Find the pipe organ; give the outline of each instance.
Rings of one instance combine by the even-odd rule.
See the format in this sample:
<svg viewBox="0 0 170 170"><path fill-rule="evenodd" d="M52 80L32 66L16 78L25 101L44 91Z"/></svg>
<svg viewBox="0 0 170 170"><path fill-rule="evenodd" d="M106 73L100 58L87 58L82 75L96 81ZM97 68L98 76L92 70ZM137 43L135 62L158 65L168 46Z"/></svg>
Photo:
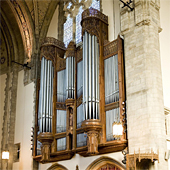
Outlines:
<svg viewBox="0 0 170 170"><path fill-rule="evenodd" d="M40 86L39 101L38 120L39 128L40 132L51 132L52 130L52 107L53 97L52 99L53 93L53 80L54 68L52 64L52 61L45 59L47 58L42 57L41 62L41 69Z"/></svg>
<svg viewBox="0 0 170 170"><path fill-rule="evenodd" d="M120 37L110 43L108 40L108 17L106 16L96 9L91 8L86 10L82 13L82 19L81 23L82 29L82 45L77 47L76 46L75 42L71 41L66 49L64 43L51 37L44 39L40 50L41 68L40 82L37 86L37 113L35 118L36 122L35 125L34 159L44 163L70 159L77 153L83 156L86 156L119 151L123 150L127 146L126 133L126 118L124 80L124 74L123 43ZM115 122L121 122L123 127L124 132L120 141L112 137L112 124ZM41 146L41 153L40 150L40 144Z"/></svg>
<svg viewBox="0 0 170 170"><path fill-rule="evenodd" d="M99 73L99 45L97 41L97 37L94 35L92 35L87 32L85 32L83 36L83 107L85 118L86 119L98 119L99 117Z"/></svg>

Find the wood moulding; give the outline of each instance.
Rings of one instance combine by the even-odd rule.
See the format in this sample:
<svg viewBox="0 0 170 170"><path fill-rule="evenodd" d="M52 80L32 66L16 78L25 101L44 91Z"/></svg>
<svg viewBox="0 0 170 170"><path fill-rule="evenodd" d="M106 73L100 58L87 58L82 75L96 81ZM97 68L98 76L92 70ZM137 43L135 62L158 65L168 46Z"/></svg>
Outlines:
<svg viewBox="0 0 170 170"><path fill-rule="evenodd" d="M134 150L134 154L127 154L126 157L127 159L126 164L127 170L131 170L129 169L134 168L136 170L136 161L138 160L140 162L145 159L151 160L151 162L155 162L153 161L158 160L158 164L159 162L159 152L158 150L156 155L153 151L153 149L151 149L151 153L140 153L140 149L139 148L139 153L135 153L135 152Z"/></svg>
<svg viewBox="0 0 170 170"><path fill-rule="evenodd" d="M67 151L67 150L55 152L54 153L50 153L50 157L46 162L42 162L43 163L54 162L63 160L67 160L71 159L74 155L76 153L84 157L88 157L89 155L88 150L88 146L81 146L83 147L78 147L78 148ZM118 152L124 150L127 146L127 141L114 141L107 143L103 144L99 144L98 147L98 153L99 151L98 155L107 153ZM41 162L41 161L42 156L40 155L36 156L34 156L34 159L37 161Z"/></svg>

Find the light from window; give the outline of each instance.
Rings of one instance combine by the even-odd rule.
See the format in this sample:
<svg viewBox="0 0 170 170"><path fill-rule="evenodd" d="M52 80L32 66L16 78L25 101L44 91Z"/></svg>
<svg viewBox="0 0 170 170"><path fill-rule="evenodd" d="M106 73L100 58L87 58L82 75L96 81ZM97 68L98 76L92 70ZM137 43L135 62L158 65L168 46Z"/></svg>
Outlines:
<svg viewBox="0 0 170 170"><path fill-rule="evenodd" d="M73 38L73 20L70 16L70 14L67 18L67 20L64 25L64 43L66 47L67 47L69 43ZM81 34L82 30L81 25L81 15L83 11L82 6L79 8L79 12L76 17L76 44L80 43L82 41L81 38ZM97 1L98 0L93 0L91 6L89 8L91 7L96 9L100 11L100 2L99 0ZM66 8L70 8L69 6Z"/></svg>

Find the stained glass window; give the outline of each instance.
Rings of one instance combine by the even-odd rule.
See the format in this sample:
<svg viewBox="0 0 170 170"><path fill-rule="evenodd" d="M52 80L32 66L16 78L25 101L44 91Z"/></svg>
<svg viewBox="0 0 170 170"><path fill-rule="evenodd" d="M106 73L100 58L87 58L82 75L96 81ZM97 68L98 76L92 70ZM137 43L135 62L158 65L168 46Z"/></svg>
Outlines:
<svg viewBox="0 0 170 170"><path fill-rule="evenodd" d="M67 47L69 43L73 38L73 33L72 35L73 29L73 20L70 16L70 14L67 18L67 20L64 24L64 42L66 47Z"/></svg>
<svg viewBox="0 0 170 170"><path fill-rule="evenodd" d="M73 19L69 16L68 15L66 23L64 25L64 42L66 47L67 47L69 43L73 38ZM81 23L81 15L83 11L82 6L79 8L79 12L76 17L76 43L77 44L81 42L81 30L82 32ZM98 10L100 10L100 0L93 0L91 6L89 7L92 7ZM66 8L70 8L70 3L69 6Z"/></svg>

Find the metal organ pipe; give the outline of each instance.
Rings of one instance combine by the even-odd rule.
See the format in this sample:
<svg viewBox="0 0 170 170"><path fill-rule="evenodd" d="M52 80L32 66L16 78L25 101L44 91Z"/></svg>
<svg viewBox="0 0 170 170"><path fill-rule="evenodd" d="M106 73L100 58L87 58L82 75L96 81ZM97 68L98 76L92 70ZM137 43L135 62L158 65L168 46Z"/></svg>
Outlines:
<svg viewBox="0 0 170 170"><path fill-rule="evenodd" d="M83 36L83 110L85 117L85 119L97 119L99 118L98 113L99 115L99 83L98 79L99 75L99 49L97 41L97 37L94 35L91 36L89 33L85 32L85 33Z"/></svg>
<svg viewBox="0 0 170 170"><path fill-rule="evenodd" d="M66 80L67 84L66 89L66 93L67 99L70 98L74 99L74 91L75 89L74 85L75 75L75 58L71 56L72 57L67 57L66 60Z"/></svg>
<svg viewBox="0 0 170 170"><path fill-rule="evenodd" d="M89 68L88 64L89 66L88 58L87 54L88 56L87 51L89 50L88 47L88 43L87 45L88 39L89 38L87 32L85 32L85 65L86 69L84 70L85 72L85 77L86 77L85 81L86 85L85 84L86 96L86 119L89 119L88 110L88 103L89 105L88 100L88 94L89 96L88 85L89 85L88 82L88 75L89 73L88 66Z"/></svg>
<svg viewBox="0 0 170 170"><path fill-rule="evenodd" d="M88 34L89 38L89 44L88 42L89 48L88 46L89 50L88 48L89 55L88 53L89 57L88 55L89 59L89 64L88 65L89 69L88 67L89 71L89 95L88 93L89 101L89 119L93 118L91 116L91 107L92 109L91 104L91 90L92 86L91 81L92 83L91 79L92 81L92 75L91 77L92 73L92 68L91 64L92 66L91 59L92 59L91 52L91 36L92 35Z"/></svg>
<svg viewBox="0 0 170 170"><path fill-rule="evenodd" d="M52 114L52 109L53 85L53 70L52 61L48 60L43 57L41 61L41 70L40 85L39 102L39 112L38 110L39 116L39 126L40 132L51 132L52 126L51 128Z"/></svg>

